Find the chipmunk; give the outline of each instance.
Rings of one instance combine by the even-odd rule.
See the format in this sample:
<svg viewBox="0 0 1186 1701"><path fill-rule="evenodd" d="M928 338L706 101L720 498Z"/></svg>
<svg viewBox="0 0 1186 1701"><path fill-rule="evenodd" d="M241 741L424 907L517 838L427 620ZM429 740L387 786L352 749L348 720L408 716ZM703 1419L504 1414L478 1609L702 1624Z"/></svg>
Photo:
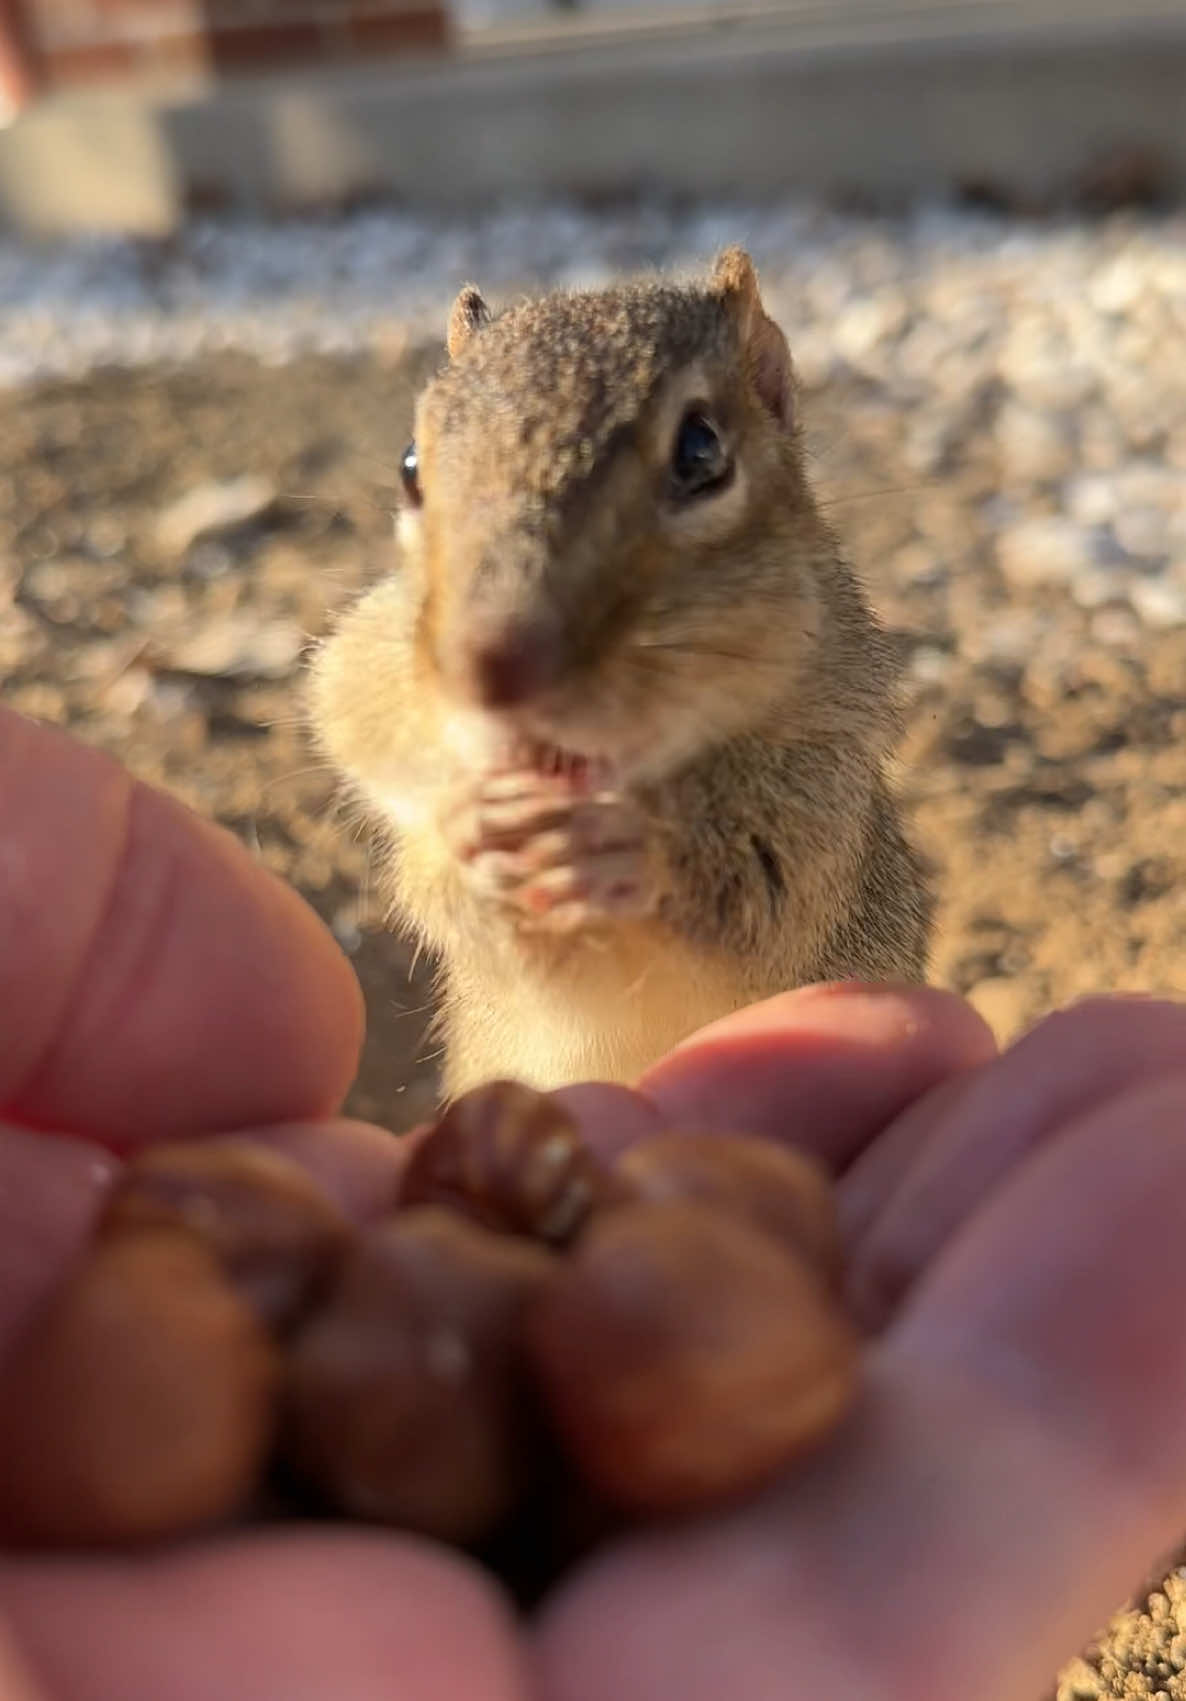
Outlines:
<svg viewBox="0 0 1186 1701"><path fill-rule="evenodd" d="M401 473L407 501L398 523L404 562L351 609L318 652L311 676L311 716L322 749L392 832L394 891L407 922L440 959L445 1097L500 1075L545 1089L583 1079L631 1080L691 1031L750 1002L802 983L848 978L916 980L924 976L932 910L924 868L905 838L883 768L896 733L893 651L807 487L787 341L763 307L751 258L731 248L701 285L648 281L584 293L556 293L493 316L476 287L463 288L448 319L448 363L421 394Z"/></svg>

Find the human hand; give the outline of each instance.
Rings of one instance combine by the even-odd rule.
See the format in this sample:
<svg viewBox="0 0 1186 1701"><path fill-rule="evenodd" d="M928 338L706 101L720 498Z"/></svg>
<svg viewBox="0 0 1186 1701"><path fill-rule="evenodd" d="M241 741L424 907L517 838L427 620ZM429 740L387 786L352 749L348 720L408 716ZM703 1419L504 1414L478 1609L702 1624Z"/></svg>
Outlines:
<svg viewBox="0 0 1186 1701"><path fill-rule="evenodd" d="M811 1144L841 1173L854 1302L876 1330L862 1408L830 1448L792 1481L729 1515L631 1539L574 1575L519 1632L493 1583L455 1556L395 1533L326 1528L242 1531L145 1557L9 1557L0 1562L0 1696L5 1701L184 1701L333 1695L343 1701L571 1701L866 1696L885 1701L1029 1701L1186 1524L1186 1469L1176 1437L1186 1396L1186 1353L1161 1311L1186 1268L1179 1222L1186 1183L1186 1012L1162 1003L1100 1002L1057 1017L996 1063L986 1031L965 1005L936 992L853 988L798 992L722 1022L652 1070L641 1094L590 1085L563 1094L603 1150L667 1124L746 1128ZM125 830L130 782L107 761L0 711L0 1012L7 1038L0 1069L0 1345L0 1354L84 1240L117 1161L84 1136L128 1149L152 1139L248 1128L301 1160L360 1218L390 1198L402 1150L382 1132L330 1118L356 1064L360 1004L348 968L310 913L224 837L142 791Z"/></svg>

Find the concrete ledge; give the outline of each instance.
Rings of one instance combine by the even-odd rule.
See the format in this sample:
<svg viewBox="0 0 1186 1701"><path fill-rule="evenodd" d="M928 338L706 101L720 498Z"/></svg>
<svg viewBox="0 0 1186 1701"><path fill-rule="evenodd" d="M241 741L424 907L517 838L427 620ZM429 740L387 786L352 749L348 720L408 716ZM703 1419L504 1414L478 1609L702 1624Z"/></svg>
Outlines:
<svg viewBox="0 0 1186 1701"><path fill-rule="evenodd" d="M617 194L642 186L681 195L812 193L893 201L973 183L1030 201L1056 195L1103 154L1118 150L1151 160L1171 193L1186 191L1186 11L1178 0L925 0L910 6L861 0L790 0L782 6L639 14L602 6L571 18L472 33L448 59L383 67L69 93L46 99L0 135L0 211L10 224L35 233L87 228L166 234L195 201L223 200L255 210L288 210L363 194L390 195L410 204L461 207L504 195Z"/></svg>

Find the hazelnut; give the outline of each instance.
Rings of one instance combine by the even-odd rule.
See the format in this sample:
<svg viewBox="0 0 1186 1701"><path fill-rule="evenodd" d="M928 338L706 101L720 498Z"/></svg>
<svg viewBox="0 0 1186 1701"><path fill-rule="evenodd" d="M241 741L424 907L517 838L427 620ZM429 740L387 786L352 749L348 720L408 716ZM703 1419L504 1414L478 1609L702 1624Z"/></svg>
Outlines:
<svg viewBox="0 0 1186 1701"><path fill-rule="evenodd" d="M841 1246L834 1192L822 1165L805 1153L767 1139L741 1135L665 1132L640 1141L620 1158L616 1168L641 1197L656 1200L696 1199L746 1219L782 1242L800 1250L834 1284L840 1279Z"/></svg>
<svg viewBox="0 0 1186 1701"><path fill-rule="evenodd" d="M443 1204L496 1231L525 1235L556 1246L568 1245L584 1226L595 1207L621 1196L623 1190L583 1143L574 1119L550 1097L507 1080L476 1089L457 1101L413 1153L401 1182L400 1205Z"/></svg>
<svg viewBox="0 0 1186 1701"><path fill-rule="evenodd" d="M73 1545L126 1542L170 1535L227 1517L246 1504L261 1472L272 1435L276 1361L263 1329L225 1281L210 1251L196 1239L174 1231L146 1230L143 1234L99 1242L20 1343L0 1374L0 1538L17 1543Z"/></svg>
<svg viewBox="0 0 1186 1701"><path fill-rule="evenodd" d="M301 1167L283 1155L247 1139L220 1137L152 1147L130 1162L108 1204L99 1231L103 1234L122 1234L146 1229L179 1228L193 1234L208 1246L236 1290L270 1328L281 1331L291 1326L317 1295L344 1250L351 1230L342 1212Z"/></svg>
<svg viewBox="0 0 1186 1701"><path fill-rule="evenodd" d="M756 1487L826 1435L848 1408L856 1387L859 1347L855 1331L804 1255L741 1220L694 1201L637 1203L596 1218L572 1257L562 1262L556 1280L542 1290L525 1318L525 1338L536 1376L562 1441L588 1480L623 1510L659 1514L693 1508Z"/></svg>
<svg viewBox="0 0 1186 1701"><path fill-rule="evenodd" d="M342 1513L393 1523L457 1543L472 1543L487 1534L509 1512L530 1476L535 1410L520 1348L520 1316L525 1304L552 1281L559 1262L545 1249L488 1230L434 1206L401 1212L364 1232L346 1261L326 1306L310 1319L291 1349L284 1445L287 1463Z"/></svg>

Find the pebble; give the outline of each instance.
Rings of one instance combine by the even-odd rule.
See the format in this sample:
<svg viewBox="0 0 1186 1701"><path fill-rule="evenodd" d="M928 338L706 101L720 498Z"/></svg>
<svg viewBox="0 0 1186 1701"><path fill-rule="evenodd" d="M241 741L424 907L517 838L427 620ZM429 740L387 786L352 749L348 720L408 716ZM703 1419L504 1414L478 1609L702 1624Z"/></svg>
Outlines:
<svg viewBox="0 0 1186 1701"><path fill-rule="evenodd" d="M1021 519L1004 531L997 540L997 560L1003 574L1012 585L1023 588L1046 584L1065 584L1092 564L1086 533L1072 521L1061 516L1038 516Z"/></svg>
<svg viewBox="0 0 1186 1701"><path fill-rule="evenodd" d="M954 668L953 658L942 650L932 646L923 646L916 650L911 658L909 671L912 677L920 684L929 685L941 684L950 677Z"/></svg>
<svg viewBox="0 0 1186 1701"><path fill-rule="evenodd" d="M1052 482L1064 478L1073 468L1073 453L1069 435L1061 419L1013 401L1007 403L998 415L994 433L1001 457L1002 470L1007 478L1034 483Z"/></svg>
<svg viewBox="0 0 1186 1701"><path fill-rule="evenodd" d="M1164 629L1186 624L1186 586L1163 579L1138 580L1130 584L1129 599L1140 618L1147 626Z"/></svg>
<svg viewBox="0 0 1186 1701"><path fill-rule="evenodd" d="M1124 508L1115 518L1112 529L1117 542L1128 555L1139 558L1155 559L1166 555L1169 545L1169 518L1164 510L1150 507Z"/></svg>
<svg viewBox="0 0 1186 1701"><path fill-rule="evenodd" d="M188 632L154 646L156 664L178 672L209 676L279 678L291 673L307 640L303 629L293 621L270 619L255 610L237 610L207 618Z"/></svg>
<svg viewBox="0 0 1186 1701"><path fill-rule="evenodd" d="M443 305L468 276L500 296L538 285L603 281L625 270L658 264L678 276L729 241L746 241L761 268L771 300L796 332L822 332L829 360L892 356L899 377L951 395L975 367L1004 383L1013 400L1039 412L1110 394L1124 375L1111 364L1139 336L1156 346L1181 313L1184 213L1142 221L1053 221L1038 228L931 204L894 218L835 213L795 199L750 206L739 200L674 208L643 195L632 204L595 211L560 202L529 209L498 203L473 216L450 218L382 208L270 223L231 218L195 217L147 267L136 242L100 238L45 247L0 239L0 377L7 384L80 373L100 363L185 358L214 347L239 348L275 360L321 349L404 348L409 335L440 334Z"/></svg>
<svg viewBox="0 0 1186 1701"><path fill-rule="evenodd" d="M1015 666L1026 663L1033 655L1044 637L1047 623L1041 615L1029 609L1019 608L1000 611L993 619L981 624L964 647L973 661L1006 666Z"/></svg>
<svg viewBox="0 0 1186 1701"><path fill-rule="evenodd" d="M999 1043L1007 1043L1014 1039L1024 1026L1029 1015L1026 987L1022 980L1004 976L994 976L983 979L971 988L967 998L992 1030Z"/></svg>
<svg viewBox="0 0 1186 1701"><path fill-rule="evenodd" d="M152 675L146 668L131 667L111 680L101 688L99 699L106 712L125 718L131 718L141 708L150 697L153 687Z"/></svg>
<svg viewBox="0 0 1186 1701"><path fill-rule="evenodd" d="M157 527L157 542L163 553L173 558L181 557L196 543L239 528L264 516L276 501L276 491L268 479L251 474L245 474L229 481L204 483L189 490L160 514Z"/></svg>
<svg viewBox="0 0 1186 1701"><path fill-rule="evenodd" d="M1088 567L1075 574L1071 584L1071 595L1079 606L1086 609L1096 609L1112 602L1124 602L1129 590L1129 575L1117 569Z"/></svg>
<svg viewBox="0 0 1186 1701"><path fill-rule="evenodd" d="M1091 617L1090 635L1096 642L1113 649L1136 649L1143 637L1140 624L1131 611L1125 608L1108 607L1099 610Z"/></svg>
<svg viewBox="0 0 1186 1701"><path fill-rule="evenodd" d="M868 357L900 333L908 318L908 308L905 299L898 292L885 292L852 302L831 327L834 345L841 355L854 366L860 367Z"/></svg>
<svg viewBox="0 0 1186 1701"><path fill-rule="evenodd" d="M948 409L914 418L908 426L905 447L905 460L917 472L928 475L938 474L952 455L959 438L959 426L956 418Z"/></svg>
<svg viewBox="0 0 1186 1701"><path fill-rule="evenodd" d="M1064 505L1067 513L1077 524L1087 527L1111 523L1116 511L1116 488L1114 478L1100 474L1083 474L1068 481L1064 491Z"/></svg>
<svg viewBox="0 0 1186 1701"><path fill-rule="evenodd" d="M18 666L35 652L38 635L37 621L24 610L7 602L0 595L0 678L15 672Z"/></svg>
<svg viewBox="0 0 1186 1701"><path fill-rule="evenodd" d="M1131 310L1148 288L1148 279L1139 261L1129 254L1123 254L1100 269L1088 287L1088 298L1098 312L1106 314L1123 314Z"/></svg>
<svg viewBox="0 0 1186 1701"><path fill-rule="evenodd" d="M135 244L112 238L40 247L0 238L0 385L78 376L97 365L194 358L211 349L235 349L273 363L316 350L369 351L380 361L440 332L447 300L471 276L496 300L551 286L602 283L629 270L659 266L675 278L699 271L714 249L743 240L755 257L771 309L788 328L803 387L816 393L840 382L863 386L854 432L894 420L904 463L920 481L912 526L885 538L893 582L939 609L942 599L958 595L965 627L975 601L978 650L992 659L1028 660L1010 609L986 605L972 583L986 541L1013 596L1061 590L1102 646L1126 649L1144 632L1186 624L1186 386L1179 366L1156 357L1180 332L1186 295L1186 209L1164 216L1024 223L928 204L893 217L842 213L792 199L760 206L732 200L675 208L646 198L596 210L561 202L527 208L496 204L464 220L383 208L274 222L198 217L147 268ZM156 546L204 593L239 581L233 533L264 516L277 498L269 481L251 473L187 490L158 516ZM287 621L264 633L234 605L151 609L153 630L171 629L165 666L203 675L277 677L298 663L304 637ZM125 551L122 520L100 515L88 538L88 574ZM78 619L84 605L73 582L47 614ZM939 652L915 657L915 679L939 683ZM969 528L969 480L978 481L980 536ZM86 577L86 604L99 631L94 577ZM47 536L45 556L62 553Z"/></svg>

